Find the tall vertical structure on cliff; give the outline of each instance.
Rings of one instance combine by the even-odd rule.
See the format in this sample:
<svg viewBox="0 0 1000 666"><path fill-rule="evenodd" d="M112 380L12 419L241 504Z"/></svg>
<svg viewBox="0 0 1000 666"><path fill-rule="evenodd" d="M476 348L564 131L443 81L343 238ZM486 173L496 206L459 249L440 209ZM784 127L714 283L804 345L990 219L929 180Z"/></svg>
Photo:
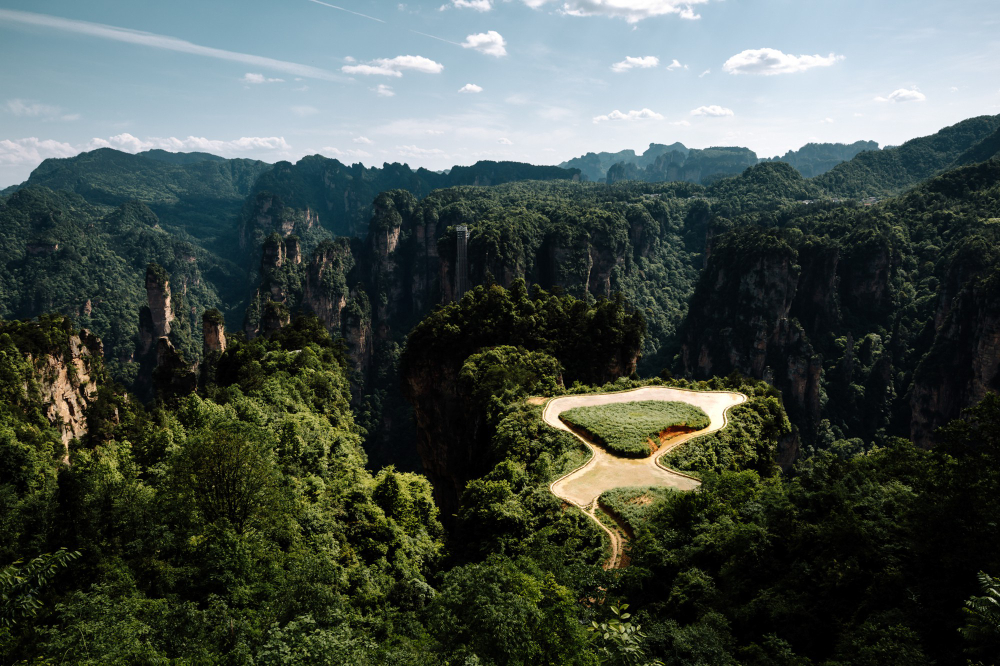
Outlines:
<svg viewBox="0 0 1000 666"><path fill-rule="evenodd" d="M456 260L455 283L455 300L460 299L469 288L467 258L468 236L468 229L465 225L456 226Z"/></svg>

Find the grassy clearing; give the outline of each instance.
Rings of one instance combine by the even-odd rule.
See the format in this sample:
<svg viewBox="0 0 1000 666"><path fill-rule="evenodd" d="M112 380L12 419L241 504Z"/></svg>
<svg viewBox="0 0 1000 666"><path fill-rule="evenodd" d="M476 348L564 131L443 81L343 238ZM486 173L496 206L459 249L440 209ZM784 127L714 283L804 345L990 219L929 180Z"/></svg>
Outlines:
<svg viewBox="0 0 1000 666"><path fill-rule="evenodd" d="M629 457L647 457L659 446L659 434L672 428L682 428L697 430L707 427L711 421L702 409L683 402L651 401L636 401L570 409L559 415L563 421L584 430L598 442L612 452Z"/></svg>
<svg viewBox="0 0 1000 666"><path fill-rule="evenodd" d="M666 498L678 491L668 488L652 486L648 487L625 487L612 489L602 493L599 499L599 505L616 514L629 528L634 533L637 527L645 522L649 516L661 503Z"/></svg>

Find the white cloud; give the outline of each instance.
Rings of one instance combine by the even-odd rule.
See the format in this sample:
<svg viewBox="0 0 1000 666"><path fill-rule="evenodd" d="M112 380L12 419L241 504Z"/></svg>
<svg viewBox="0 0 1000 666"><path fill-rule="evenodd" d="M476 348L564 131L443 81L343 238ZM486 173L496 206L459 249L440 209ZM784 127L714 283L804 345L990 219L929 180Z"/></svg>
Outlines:
<svg viewBox="0 0 1000 666"><path fill-rule="evenodd" d="M283 137L243 137L237 140L223 141L191 136L181 139L175 137L161 138L154 137L143 140L128 133L123 133L106 139L94 138L86 145L85 150L92 150L98 148L111 148L134 153L156 148L174 152L185 152L189 151L208 152L223 156L236 154L254 150L279 151L288 151L290 147Z"/></svg>
<svg viewBox="0 0 1000 666"><path fill-rule="evenodd" d="M661 114L655 112L647 108L640 110L631 110L625 114L617 109L606 115L597 116L592 119L595 124L606 121L632 121L644 119L661 120L664 118Z"/></svg>
<svg viewBox="0 0 1000 666"><path fill-rule="evenodd" d="M699 78L703 78L705 76L710 74L712 70L708 69L704 71L699 75Z"/></svg>
<svg viewBox="0 0 1000 666"><path fill-rule="evenodd" d="M374 90L378 96L387 98L395 96L395 93L392 87L384 84L379 84Z"/></svg>
<svg viewBox="0 0 1000 666"><path fill-rule="evenodd" d="M559 10L565 14L576 16L602 16L625 19L628 23L635 23L648 18L671 14L676 14L685 19L699 19L700 15L696 14L693 9L693 5L704 4L709 0L522 0L530 7L538 9L551 2L563 2Z"/></svg>
<svg viewBox="0 0 1000 666"><path fill-rule="evenodd" d="M492 0L452 0L452 6L459 8L470 8L482 12L486 12L492 10Z"/></svg>
<svg viewBox="0 0 1000 666"><path fill-rule="evenodd" d="M80 114L64 114L60 107L21 99L13 99L6 102L6 107L8 112L16 116L38 118L45 120L51 120L74 121L80 118Z"/></svg>
<svg viewBox="0 0 1000 666"><path fill-rule="evenodd" d="M953 93L959 91L959 88L955 86L951 86L949 90Z"/></svg>
<svg viewBox="0 0 1000 666"><path fill-rule="evenodd" d="M635 57L627 56L625 60L612 64L611 69L617 73L622 73L634 68L652 68L657 67L659 63L659 59L654 56Z"/></svg>
<svg viewBox="0 0 1000 666"><path fill-rule="evenodd" d="M498 138L498 143L504 145L513 145L513 142L507 138L500 138L499 140Z"/></svg>
<svg viewBox="0 0 1000 666"><path fill-rule="evenodd" d="M723 65L723 70L732 74L774 75L800 72L816 67L828 67L845 58L841 55L831 54L827 56L813 55L794 56L771 48L745 50L729 58Z"/></svg>
<svg viewBox="0 0 1000 666"><path fill-rule="evenodd" d="M355 138L354 137L353 142L357 144L372 145L374 142L370 139L364 136L359 136Z"/></svg>
<svg viewBox="0 0 1000 666"><path fill-rule="evenodd" d="M821 122L827 124L832 124L836 122L833 118L827 117L828 118L824 118Z"/></svg>
<svg viewBox="0 0 1000 666"><path fill-rule="evenodd" d="M465 41L462 45L465 48L471 48L485 54L497 57L502 57L507 55L506 47L506 42L502 36L494 30L490 30L485 33L480 33L468 35Z"/></svg>
<svg viewBox="0 0 1000 666"><path fill-rule="evenodd" d="M921 102L926 100L926 95L915 89L897 89L886 97L876 97L875 100L881 102L893 102L897 103L910 102Z"/></svg>
<svg viewBox="0 0 1000 666"><path fill-rule="evenodd" d="M246 73L241 81L248 84L258 84L271 83L284 82L284 80L280 78L268 78L259 73Z"/></svg>
<svg viewBox="0 0 1000 666"><path fill-rule="evenodd" d="M325 147L321 149L324 154L331 155L336 157L351 158L362 158L371 157L371 154L366 151L358 149L352 149L344 151L334 147Z"/></svg>
<svg viewBox="0 0 1000 666"><path fill-rule="evenodd" d="M320 110L312 106L302 105L300 106L294 106L290 108L293 114L299 117L306 117L318 114Z"/></svg>
<svg viewBox="0 0 1000 666"><path fill-rule="evenodd" d="M445 155L444 151L437 149L426 149L420 148L414 145L404 145L395 147L401 156L412 157L442 156Z"/></svg>
<svg viewBox="0 0 1000 666"><path fill-rule="evenodd" d="M198 45L174 37L82 21L67 19L41 14L12 10L0 9L0 22L9 22L25 25L37 26L81 34L108 40L116 41L252 65L262 68L310 78L334 81L343 80L339 75L316 67L285 61Z"/></svg>
<svg viewBox="0 0 1000 666"><path fill-rule="evenodd" d="M716 117L735 116L734 112L730 109L716 105L710 105L708 106L702 106L695 109L689 113L693 116L703 116Z"/></svg>
<svg viewBox="0 0 1000 666"><path fill-rule="evenodd" d="M403 70L411 70L426 73L440 73L444 68L443 64L421 56L406 55L388 59L377 59L367 64L353 65L345 65L340 70L347 74L374 75L401 77Z"/></svg>
<svg viewBox="0 0 1000 666"><path fill-rule="evenodd" d="M0 165L36 165L48 158L62 158L71 157L81 152L70 144L51 140L43 140L33 137L14 140L0 140Z"/></svg>
<svg viewBox="0 0 1000 666"><path fill-rule="evenodd" d="M479 93L483 91L482 87L472 83L468 83L457 91L460 93Z"/></svg>
<svg viewBox="0 0 1000 666"><path fill-rule="evenodd" d="M673 59L673 61L668 65L666 67L667 70L670 71L683 68L685 69L689 68L685 65L682 65L677 59Z"/></svg>

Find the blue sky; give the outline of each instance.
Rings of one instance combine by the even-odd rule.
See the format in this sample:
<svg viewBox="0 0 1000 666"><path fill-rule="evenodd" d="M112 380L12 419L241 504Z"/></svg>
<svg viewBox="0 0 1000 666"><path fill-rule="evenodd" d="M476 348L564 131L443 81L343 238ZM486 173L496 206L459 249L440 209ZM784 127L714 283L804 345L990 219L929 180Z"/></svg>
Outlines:
<svg viewBox="0 0 1000 666"><path fill-rule="evenodd" d="M23 181L41 160L108 145L132 152L154 147L278 161L315 153L372 166L394 161L436 169L492 158L553 164L589 151L643 149L651 142L681 141L689 146L744 145L767 157L815 141L874 140L891 145L976 115L1000 113L1000 4L994 0L929 1L815 0L449 0L398 3L379 0L175 0L159 3L118 0L0 0L0 187Z"/></svg>

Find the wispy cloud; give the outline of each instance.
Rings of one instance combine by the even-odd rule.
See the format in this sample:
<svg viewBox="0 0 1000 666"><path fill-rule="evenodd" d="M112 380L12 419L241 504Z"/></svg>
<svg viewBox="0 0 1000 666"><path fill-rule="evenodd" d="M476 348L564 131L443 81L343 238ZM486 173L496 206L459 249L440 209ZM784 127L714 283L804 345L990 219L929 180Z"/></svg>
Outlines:
<svg viewBox="0 0 1000 666"><path fill-rule="evenodd" d="M414 145L403 145L399 146L396 146L396 149L401 156L412 157L444 156L445 154L443 150L437 149L428 149L420 148Z"/></svg>
<svg viewBox="0 0 1000 666"><path fill-rule="evenodd" d="M184 139L174 137L141 139L129 133L123 133L106 139L94 138L84 148L89 151L98 148L112 148L133 153L153 149L161 149L174 152L183 151L193 151L208 152L225 156L257 150L274 151L288 151L290 147L283 137L244 137L234 140L219 140L190 136Z"/></svg>
<svg viewBox="0 0 1000 666"><path fill-rule="evenodd" d="M278 78L269 78L259 73L246 73L240 80L245 83L256 85L268 83L273 83L284 82L284 79Z"/></svg>
<svg viewBox="0 0 1000 666"><path fill-rule="evenodd" d="M342 73L357 75L375 75L397 77L401 77L404 70L410 70L425 73L440 73L444 68L443 64L421 56L406 55L388 59L377 59L366 64L346 65L341 68Z"/></svg>
<svg viewBox="0 0 1000 666"><path fill-rule="evenodd" d="M482 12L486 12L492 10L492 0L452 0L452 6L458 8L470 8ZM447 8L447 5L441 7L441 9Z"/></svg>
<svg viewBox="0 0 1000 666"><path fill-rule="evenodd" d="M20 99L13 99L7 101L5 106L8 112L16 116L21 117L39 118L45 120L75 121L80 118L80 114L66 114L60 107L41 103L35 101Z"/></svg>
<svg viewBox="0 0 1000 666"><path fill-rule="evenodd" d="M324 154L334 156L340 158L365 158L373 156L369 152L359 149L342 150L335 147L325 147L321 149Z"/></svg>
<svg viewBox="0 0 1000 666"><path fill-rule="evenodd" d="M693 5L708 3L708 0L523 0L529 7L540 8L551 2L562 2L559 12L575 16L602 16L625 19L628 23L636 23L645 19L670 14L676 14L681 18L694 20L701 17L694 12Z"/></svg>
<svg viewBox="0 0 1000 666"><path fill-rule="evenodd" d="M510 139L506 138L502 138L498 139L497 143L504 145L513 145L513 143Z"/></svg>
<svg viewBox="0 0 1000 666"><path fill-rule="evenodd" d="M320 113L319 109L312 106L302 105L298 106L292 106L290 109L293 114L299 117L306 117L314 115Z"/></svg>
<svg viewBox="0 0 1000 666"><path fill-rule="evenodd" d="M735 116L734 112L730 109L716 105L710 105L708 106L702 106L692 110L690 113L693 116L723 117L730 116Z"/></svg>
<svg viewBox="0 0 1000 666"><path fill-rule="evenodd" d="M659 63L659 59L654 56L635 57L627 56L624 60L613 64L610 69L617 73L622 73L635 68L653 68L657 67Z"/></svg>
<svg viewBox="0 0 1000 666"><path fill-rule="evenodd" d="M844 56L831 54L827 56L813 55L805 55L797 56L784 53L776 49L768 48L745 50L729 58L723 65L723 70L732 74L774 75L800 72L817 67L829 67L839 61L844 60Z"/></svg>
<svg viewBox="0 0 1000 666"><path fill-rule="evenodd" d="M332 72L316 67L259 56L203 46L173 37L101 24L63 18L42 14L12 10L0 9L0 22L37 26L142 46L185 53L222 60L242 63L270 70L283 72L297 76L332 81L342 81L342 77Z"/></svg>
<svg viewBox="0 0 1000 666"><path fill-rule="evenodd" d="M308 0L311 2L348 13L374 21L381 23L386 23L383 20L338 6L317 0Z"/></svg>
<svg viewBox="0 0 1000 666"><path fill-rule="evenodd" d="M688 65L682 65L677 59L673 59L671 63L665 67L669 71L673 71L679 69L688 69Z"/></svg>
<svg viewBox="0 0 1000 666"><path fill-rule="evenodd" d="M471 48L485 54L497 57L502 57L507 55L506 47L506 42L502 36L494 30L490 30L485 33L481 33L468 35L464 43L460 44L465 48Z"/></svg>
<svg viewBox="0 0 1000 666"><path fill-rule="evenodd" d="M357 144L372 145L374 142L370 139L364 136L359 136L355 138L354 137L353 142Z"/></svg>
<svg viewBox="0 0 1000 666"><path fill-rule="evenodd" d="M387 98L394 97L396 93L394 91L392 87L385 84L379 84L374 90L378 96Z"/></svg>
<svg viewBox="0 0 1000 666"><path fill-rule="evenodd" d="M896 89L886 97L876 97L874 101L899 103L912 102L919 102L926 101L926 95L915 89L904 89Z"/></svg>
<svg viewBox="0 0 1000 666"><path fill-rule="evenodd" d="M595 116L593 119L594 124L607 121L632 121L649 119L650 120L663 120L664 116L647 108L640 110L631 110L625 114L617 109L606 115Z"/></svg>

